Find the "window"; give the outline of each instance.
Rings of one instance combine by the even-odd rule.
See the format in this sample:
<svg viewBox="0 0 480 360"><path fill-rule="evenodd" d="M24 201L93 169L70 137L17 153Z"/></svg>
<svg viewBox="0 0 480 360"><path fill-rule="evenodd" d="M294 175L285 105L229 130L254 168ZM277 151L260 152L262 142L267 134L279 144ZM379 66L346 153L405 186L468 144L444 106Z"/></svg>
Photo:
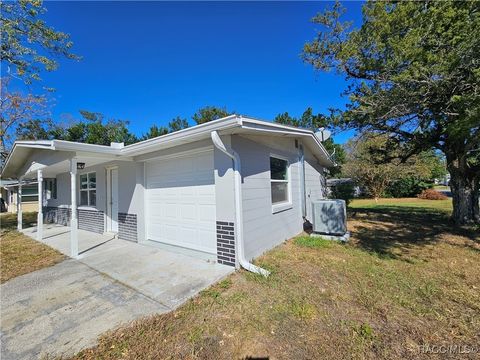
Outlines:
<svg viewBox="0 0 480 360"><path fill-rule="evenodd" d="M22 190L21 201L24 202L31 202L38 201L38 187L37 183L32 185L26 185L22 186Z"/></svg>
<svg viewBox="0 0 480 360"><path fill-rule="evenodd" d="M95 171L90 173L80 175L80 205L92 206L96 206L96 175Z"/></svg>
<svg viewBox="0 0 480 360"><path fill-rule="evenodd" d="M48 179L44 179L44 189L45 199L49 200L50 199L56 199L57 195L57 186L56 179L54 178L50 178Z"/></svg>
<svg viewBox="0 0 480 360"><path fill-rule="evenodd" d="M272 201L272 205L280 204L285 203L289 203L289 179L288 162L287 160L271 156L270 159L271 197Z"/></svg>

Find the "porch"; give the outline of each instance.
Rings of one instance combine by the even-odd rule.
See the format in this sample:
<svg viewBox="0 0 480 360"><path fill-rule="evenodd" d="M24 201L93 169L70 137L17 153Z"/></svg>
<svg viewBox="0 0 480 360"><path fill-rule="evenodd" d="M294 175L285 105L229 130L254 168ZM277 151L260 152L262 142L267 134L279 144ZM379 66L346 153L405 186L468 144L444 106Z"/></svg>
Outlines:
<svg viewBox="0 0 480 360"><path fill-rule="evenodd" d="M69 226L64 226L53 223L46 224L43 224L43 234L42 238L38 238L38 229L36 226L19 230L26 235L51 247L57 250L67 256L71 256L71 247L70 234L71 230ZM87 252L103 244L108 241L113 240L114 236L110 234L103 234L95 233L77 228L78 244L78 257L82 257Z"/></svg>
<svg viewBox="0 0 480 360"><path fill-rule="evenodd" d="M78 229L78 255L76 259L90 268L119 282L131 288L164 306L169 310L174 309L203 289L218 281L235 270L231 267L196 257L145 244L122 240L108 234L99 234L84 230ZM32 227L21 230L24 234L36 240L44 243L58 250L67 256L71 254L70 245L70 227L54 224L44 224L42 240L37 239L37 227Z"/></svg>

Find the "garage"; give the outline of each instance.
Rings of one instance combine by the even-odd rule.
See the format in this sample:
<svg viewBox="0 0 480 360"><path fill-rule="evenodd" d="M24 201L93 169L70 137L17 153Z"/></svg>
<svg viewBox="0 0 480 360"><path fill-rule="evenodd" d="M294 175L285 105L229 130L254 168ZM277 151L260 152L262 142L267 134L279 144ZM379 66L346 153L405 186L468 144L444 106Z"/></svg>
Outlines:
<svg viewBox="0 0 480 360"><path fill-rule="evenodd" d="M210 253L216 255L216 215L213 149L209 148L191 153L153 160L146 163L146 210L147 238L150 240Z"/></svg>

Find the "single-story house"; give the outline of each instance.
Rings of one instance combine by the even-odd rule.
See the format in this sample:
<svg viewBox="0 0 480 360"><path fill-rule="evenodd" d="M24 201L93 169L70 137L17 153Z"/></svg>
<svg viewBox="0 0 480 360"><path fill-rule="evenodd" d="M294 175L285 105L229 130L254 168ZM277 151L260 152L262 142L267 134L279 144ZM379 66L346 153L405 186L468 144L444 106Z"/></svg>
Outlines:
<svg viewBox="0 0 480 360"><path fill-rule="evenodd" d="M41 238L43 222L47 221L70 226L72 258L78 255L77 228L99 233L116 233L120 240L160 244L166 247L180 247L189 250L193 256L207 255L219 263L260 272L250 261L285 240L302 232L304 220L311 219L311 202L324 197L326 190L324 169L335 165L317 136L311 131L235 115L224 118L126 146L121 143L113 143L107 146L55 140L43 141L17 141L7 159L1 177L19 180L18 195L18 225L21 229L22 204L22 183L28 179L37 181L39 210L37 236Z"/></svg>
<svg viewBox="0 0 480 360"><path fill-rule="evenodd" d="M24 181L22 184L22 211L27 212L38 212L38 184L36 180L34 181ZM17 211L18 192L19 182L15 181L1 180L6 183L1 187L1 196L4 202L6 208L5 211L12 213L16 213ZM52 196L56 196L51 190L53 187L53 183L45 180L43 184L44 188L44 195L43 200L45 201Z"/></svg>

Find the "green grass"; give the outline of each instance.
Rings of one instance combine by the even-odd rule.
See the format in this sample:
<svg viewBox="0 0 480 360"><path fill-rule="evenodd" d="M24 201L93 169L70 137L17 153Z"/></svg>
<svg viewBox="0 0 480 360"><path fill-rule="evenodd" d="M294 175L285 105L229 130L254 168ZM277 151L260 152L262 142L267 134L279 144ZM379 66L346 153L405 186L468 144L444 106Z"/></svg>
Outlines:
<svg viewBox="0 0 480 360"><path fill-rule="evenodd" d="M296 245L301 246L312 248L328 248L332 246L332 241L324 239L325 238L319 237L304 236L300 236L296 238L295 237L294 241Z"/></svg>
<svg viewBox="0 0 480 360"><path fill-rule="evenodd" d="M382 198L375 202L375 200L369 199L354 199L349 206L352 209L366 209L370 208L377 209L395 209L399 211L408 211L413 208L415 211L428 212L435 211L452 212L452 199L442 200L427 200L415 198L404 198L400 199L390 198Z"/></svg>

